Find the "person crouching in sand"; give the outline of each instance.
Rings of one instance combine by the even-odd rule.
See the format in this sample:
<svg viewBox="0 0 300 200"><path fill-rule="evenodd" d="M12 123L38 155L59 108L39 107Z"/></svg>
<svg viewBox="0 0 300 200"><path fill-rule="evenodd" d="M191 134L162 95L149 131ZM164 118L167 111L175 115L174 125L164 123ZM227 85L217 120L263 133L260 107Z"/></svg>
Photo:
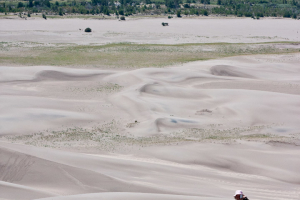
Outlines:
<svg viewBox="0 0 300 200"><path fill-rule="evenodd" d="M234 197L234 199L239 200L249 200L243 193L241 190L236 190Z"/></svg>

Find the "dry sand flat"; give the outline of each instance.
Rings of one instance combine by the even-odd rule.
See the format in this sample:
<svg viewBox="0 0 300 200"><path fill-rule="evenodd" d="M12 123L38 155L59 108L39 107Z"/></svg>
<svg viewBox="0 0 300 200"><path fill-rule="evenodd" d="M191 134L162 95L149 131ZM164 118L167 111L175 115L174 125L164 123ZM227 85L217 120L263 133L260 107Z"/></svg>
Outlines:
<svg viewBox="0 0 300 200"><path fill-rule="evenodd" d="M75 69L71 67L45 66L0 66L0 199L43 199L47 200L94 199L116 200L121 199L202 200L231 198L236 189L242 189L250 199L296 199L300 198L300 156L300 126L299 122L300 110L300 53L279 55L253 55L194 62L163 68L144 68L131 70ZM0 31L1 37L5 42L18 41L50 42L90 43L98 37L104 39L99 42L122 41L160 43L188 42L200 31L189 27L209 22L219 24L209 29L217 35L224 21L219 19L199 20L173 20L178 26L172 30L168 29L169 33L184 34L190 29L191 36L178 40L174 37L167 41L160 38L159 34L165 34L160 26L161 19L133 20L127 22L69 19L71 20L28 20L30 25L24 28L19 24L28 22L19 20L0 20L0 24L11 22L11 26ZM272 27L283 37L296 41L298 36L291 30L296 30L295 26L288 26L283 30L273 24L292 25L299 21L287 20L270 20L252 21L248 19L231 19L225 22L229 26L236 27L236 23L249 22L248 27L254 23ZM68 38L66 33L75 34L71 30L75 22L85 26L104 22L104 31L99 26L88 40L81 31L76 37ZM123 38L106 39L103 35L109 31L126 32ZM274 32L249 28L257 36L273 36ZM225 29L223 33L225 37L219 40L233 42L231 29ZM265 41L265 38L258 37L244 40L246 42ZM149 31L158 33L151 35L152 39L139 37ZM121 30L113 23L130 24ZM28 37L38 26L43 31ZM219 41L208 37L207 42ZM13 29L17 35L8 35ZM152 28L158 23L159 29ZM144 22L149 22L148 28ZM285 30L290 30L288 35Z"/></svg>
<svg viewBox="0 0 300 200"><path fill-rule="evenodd" d="M136 20L130 19L124 22L116 20L104 20L62 19L49 19L45 20L36 18L37 19L23 20L0 19L0 26L1 28L0 33L1 41L10 42L14 42L18 41L22 42L57 43L94 44L99 44L123 42L129 42L157 44L201 43L214 43L219 42L242 43L281 41L300 41L300 26L298 20L286 19L270 19L254 20L249 18L221 19L170 19L144 19ZM87 27L92 28L93 33L84 33L83 31ZM166 20L170 26L164 27L160 24Z"/></svg>

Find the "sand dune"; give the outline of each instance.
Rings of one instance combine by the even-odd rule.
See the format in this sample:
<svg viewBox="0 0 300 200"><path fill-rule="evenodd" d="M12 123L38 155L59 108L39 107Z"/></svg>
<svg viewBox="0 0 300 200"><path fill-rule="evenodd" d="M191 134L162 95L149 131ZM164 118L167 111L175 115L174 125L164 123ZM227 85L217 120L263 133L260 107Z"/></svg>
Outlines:
<svg viewBox="0 0 300 200"><path fill-rule="evenodd" d="M92 155L66 152L22 145L15 145L1 142L1 149L14 159L14 155L18 155L19 160L24 156L31 157L26 162L35 161L30 164L22 163L14 165L23 177L10 181L25 185L30 185L41 191L45 190L54 192L58 195L103 192L116 192L129 191L141 193L174 194L188 196L223 198L231 195L231 188L244 188L252 198L261 199L282 199L289 198L296 199L299 176L297 167L290 163L299 163L298 155L300 149L291 147L287 148L277 147L256 143L244 144L232 146L216 144L208 144L186 145L174 147L152 147L136 152L134 156L110 155ZM158 195L158 199L169 199L168 195ZM109 199L117 198L119 194L110 194ZM16 173L10 173L10 176L6 175L7 178L14 178ZM130 198L130 194L123 194L123 198ZM189 199L192 197L176 197L180 199ZM1 162L6 163L2 153ZM88 198L96 198L92 193ZM287 162L282 162L279 158L283 158ZM97 195L105 197L106 193ZM22 170L29 170L22 174ZM80 195L76 198L84 197Z"/></svg>
<svg viewBox="0 0 300 200"><path fill-rule="evenodd" d="M34 195L44 192L44 196L51 194L52 196L100 192L112 192L116 191L120 192L124 191L145 192L156 192L156 190L147 189L143 189L143 186L135 186L133 184L129 184L124 181L102 174L100 171L96 173L92 171L80 168L77 166L72 167L69 165L61 164L58 162L54 162L48 159L41 158L19 152L12 151L4 149L1 149L1 164L6 167L1 169L1 180L18 184L20 186L8 185L4 185L2 186L18 187L22 188L21 185L25 185L35 189L40 193L34 194L34 190L30 192ZM14 198L24 199L24 197L18 198L17 196ZM29 189L25 187L23 189Z"/></svg>
<svg viewBox="0 0 300 200"><path fill-rule="evenodd" d="M299 148L291 143L299 144L299 108L300 96L293 91L299 89L299 78L296 74L299 69L297 63L279 64L257 63L253 57L245 57L244 63L242 57L210 61L192 63L179 67L160 69L142 69L126 71L81 70L53 67L2 68L7 72L1 74L1 135L24 135L22 140L13 139L19 143L31 137L30 133L43 131L50 126L54 130L60 130L64 127L80 126L86 128L112 120L118 120L118 129L108 129L127 137L125 133L141 137L146 137L159 134L172 137L173 131L187 130L180 138L168 144L167 139L160 141L168 145L148 145L144 142L134 147L128 153L124 152L125 147L118 146L113 147L115 153L95 154L74 153L41 147L36 147L1 141L1 187L5 192L0 194L0 198L17 199L38 199L44 197L56 197L52 199L117 199L121 198L136 199L156 198L165 200L170 199L219 199L232 196L232 191L238 188L245 190L252 199L296 199L299 194ZM221 144L184 142L186 139L198 141L204 127L211 132L205 132L210 138L227 137L225 143L217 139ZM77 141L70 146L52 141L58 147L74 151L79 144L83 142L78 136ZM97 152L98 147L91 144L90 150ZM289 142L286 146L273 140ZM195 131L189 132L190 128L200 128ZM114 90L115 84L123 87ZM35 140L43 146L43 140ZM265 134L272 134L267 137L259 138ZM252 142L246 141L243 137L250 138ZM280 74L279 78L272 76L274 74ZM257 81L263 86L258 88ZM284 89L275 89L282 85ZM213 125L219 128L209 129Z"/></svg>
<svg viewBox="0 0 300 200"><path fill-rule="evenodd" d="M223 58L213 60L192 62L163 68L153 68L106 70L96 68L90 69L53 66L0 66L0 199L11 200L43 199L47 200L92 199L116 200L121 199L202 200L231 198L235 190L242 189L250 199L269 200L300 199L300 160L299 156L300 130L299 118L300 114L300 53L283 55L258 55ZM27 20L27 21L11 20L10 26L3 26L0 32L1 37L5 42L17 41L45 42L45 37L52 43L75 43L79 44L119 42L162 43L167 44L201 42L255 42L285 40L298 40L297 20L290 20L210 19L189 20L173 19L169 27L161 27L161 19L148 19L146 26L143 20L129 20L125 22L69 19L63 20ZM93 30L92 34L85 34L78 29L89 25ZM208 23L212 24L205 33L198 31ZM282 48L290 48L291 44L277 44ZM0 21L1 25L9 22L5 19ZM253 26L250 30L245 28L246 25ZM22 26L29 22L29 26Z"/></svg>
<svg viewBox="0 0 300 200"><path fill-rule="evenodd" d="M68 81L72 80L74 81L81 80L83 81L88 79L89 80L97 76L104 76L112 74L112 72L106 71L93 70L89 70L79 69L75 70L68 68L61 68L44 66L32 67L5 67L1 67L0 81L3 82L26 81L42 81L47 80Z"/></svg>
<svg viewBox="0 0 300 200"><path fill-rule="evenodd" d="M49 192L45 192L41 191L38 189L16 184L13 184L6 181L1 181L0 183L1 195L0 199L24 199L24 198L28 199L32 199L46 197L53 196L56 195Z"/></svg>
<svg viewBox="0 0 300 200"><path fill-rule="evenodd" d="M247 62L232 59L228 59L200 62L196 62L180 67L160 69L141 69L129 71L115 71L87 70L53 67L15 67L3 68L1 79L2 95L0 99L3 108L1 112L1 122L6 125L0 127L1 134L19 134L21 129L23 134L35 131L41 131L49 127L56 129L63 125L70 126L74 123L83 127L115 119L119 120L124 126L137 120L141 124L132 128L125 128L127 132L142 136L172 131L184 128L199 128L212 124L222 124L222 128L231 128L261 125L269 126L263 132L281 135L284 131L285 135L298 133L299 128L298 117L300 113L299 106L299 79L297 62L285 64L277 63L256 63L253 56L252 63L249 56ZM15 121L18 121L19 126L15 126ZM37 120L39 125L34 125ZM33 126L27 126L29 122Z"/></svg>

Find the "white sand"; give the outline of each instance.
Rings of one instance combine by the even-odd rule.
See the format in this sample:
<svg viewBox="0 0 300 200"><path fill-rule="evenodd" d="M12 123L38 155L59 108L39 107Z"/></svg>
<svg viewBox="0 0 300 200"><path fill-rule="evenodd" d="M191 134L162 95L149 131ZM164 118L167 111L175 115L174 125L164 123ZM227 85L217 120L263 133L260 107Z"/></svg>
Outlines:
<svg viewBox="0 0 300 200"><path fill-rule="evenodd" d="M159 135L169 135L182 129L195 128L206 129L214 126L216 131L228 129L228 140L207 140L203 142L196 142L193 134L188 138L194 142L163 143L146 146L125 147L117 146L114 151L107 152L102 149L92 148L76 148L82 141L72 143L73 147L62 143L61 149L48 148L21 144L22 140L13 141L2 138L0 142L0 199L51 199L58 200L81 199L103 199L107 200L130 199L192 200L230 199L237 188L243 190L250 199L268 200L299 199L300 191L300 148L300 126L299 122L300 110L300 53L284 55L266 55L244 56L205 61L192 62L179 66L118 71L95 69L77 69L45 66L19 67L0 66L0 136L28 135L46 130L53 131L76 126L88 129L113 121L117 122L119 129L108 130L108 135L115 131L122 136L132 135L136 137ZM162 19L152 19L126 22L87 20L30 20L26 21L14 20L0 20L0 24L11 24L0 31L2 41L21 41L52 42L97 43L116 41L131 41L161 43L187 42L191 38L177 40L173 37L167 41L151 34L154 39L136 38L151 31L160 34L166 34L158 30L171 31L166 33L184 34L188 32L194 37L201 29L187 28L207 24L217 24L206 29L221 37L219 39L209 38L206 42L224 41L232 42L232 27L221 31L224 23L237 29L236 35L247 33L281 37L297 40L298 35L291 31L299 21L291 20L263 20L255 21L248 19L210 20L173 20L168 29L162 29L159 23ZM71 30L76 21L79 27L91 26L95 31L91 37L80 32L70 40L66 35L75 33L77 29ZM93 41L108 31L126 32L124 38L105 39L98 42ZM256 23L264 27L269 26L279 31L275 33L272 29L250 28ZM261 41L265 39L250 39L244 38L243 42ZM32 34L37 27L44 31ZM92 24L104 23L104 28ZM224 131L212 136L221 137ZM158 23L159 30L152 27ZM19 25L28 22L28 27ZM240 29L236 23L245 26ZM114 24L124 26L124 30ZM145 22L152 24L148 27ZM240 133L236 130L245 130Z"/></svg>

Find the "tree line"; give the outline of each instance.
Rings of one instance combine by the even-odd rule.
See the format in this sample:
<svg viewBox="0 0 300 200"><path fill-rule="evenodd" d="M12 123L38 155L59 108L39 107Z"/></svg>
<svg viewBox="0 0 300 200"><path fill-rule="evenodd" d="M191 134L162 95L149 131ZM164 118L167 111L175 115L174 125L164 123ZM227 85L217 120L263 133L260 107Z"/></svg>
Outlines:
<svg viewBox="0 0 300 200"><path fill-rule="evenodd" d="M86 0L60 1L38 0L25 0L27 1L13 2L4 2L0 3L0 12L5 13L10 13L27 12L29 17L31 13L58 14L58 15L73 14L86 14L95 15L99 14L110 15L112 14L129 16L127 15L143 14L147 15L154 14L158 14L177 15L177 17L181 17L183 15L212 15L210 14L226 16L231 15L242 17L250 17L254 18L267 17L287 17L298 18L300 15L300 0L154 0L121 0L117 1L111 0Z"/></svg>

